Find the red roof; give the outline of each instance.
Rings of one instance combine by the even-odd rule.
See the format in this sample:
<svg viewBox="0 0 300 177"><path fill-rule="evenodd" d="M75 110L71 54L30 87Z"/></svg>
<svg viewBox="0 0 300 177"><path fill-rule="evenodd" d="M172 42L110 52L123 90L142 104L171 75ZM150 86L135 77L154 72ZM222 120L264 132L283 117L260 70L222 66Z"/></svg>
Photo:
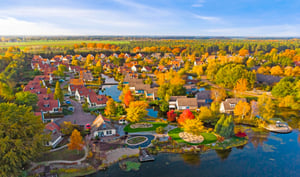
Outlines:
<svg viewBox="0 0 300 177"><path fill-rule="evenodd" d="M49 80L49 76L45 75L40 75L38 76L34 76L36 77L32 80L35 81L48 80Z"/></svg>
<svg viewBox="0 0 300 177"><path fill-rule="evenodd" d="M39 94L46 94L47 93L47 89L45 88L39 88L37 89L28 90L32 93Z"/></svg>
<svg viewBox="0 0 300 177"><path fill-rule="evenodd" d="M69 85L71 91L73 92L74 91L75 93L76 89L80 89L84 87L83 85Z"/></svg>
<svg viewBox="0 0 300 177"><path fill-rule="evenodd" d="M38 94L38 99L41 100L53 100L54 98L54 94L50 93L52 94Z"/></svg>
<svg viewBox="0 0 300 177"><path fill-rule="evenodd" d="M25 86L23 90L26 91L30 91L36 89L40 89L41 88L40 83L39 81L29 81L29 83Z"/></svg>
<svg viewBox="0 0 300 177"><path fill-rule="evenodd" d="M93 103L100 104L106 104L107 100L107 97L104 95L98 95L95 93L93 94L89 94L90 101Z"/></svg>
<svg viewBox="0 0 300 177"><path fill-rule="evenodd" d="M86 96L96 94L92 89L89 89L85 87L81 87L83 88L79 88L77 89L79 94L82 96L88 97Z"/></svg>
<svg viewBox="0 0 300 177"><path fill-rule="evenodd" d="M60 129L60 128L56 123L52 122L50 123L48 123L45 127L45 129L47 129L51 131L55 130L55 128L58 132Z"/></svg>
<svg viewBox="0 0 300 177"><path fill-rule="evenodd" d="M39 100L38 105L38 111L45 111L43 112L51 111L54 109L52 108L57 108L59 107L58 100Z"/></svg>

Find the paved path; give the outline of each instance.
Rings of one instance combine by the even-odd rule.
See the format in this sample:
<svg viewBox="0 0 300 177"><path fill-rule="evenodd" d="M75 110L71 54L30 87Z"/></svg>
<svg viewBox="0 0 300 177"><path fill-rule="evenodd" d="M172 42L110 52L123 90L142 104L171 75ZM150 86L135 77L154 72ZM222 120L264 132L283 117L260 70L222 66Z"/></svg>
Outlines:
<svg viewBox="0 0 300 177"><path fill-rule="evenodd" d="M51 148L50 152L54 152L62 149L68 146L66 145L68 144L65 145L58 148L52 149Z"/></svg>
<svg viewBox="0 0 300 177"><path fill-rule="evenodd" d="M76 101L73 100L69 98L67 98L65 99L71 102L71 103L74 107L74 113L72 115L68 115L63 118L56 121L57 123L61 124L65 121L69 121L73 124L83 125L90 124L95 120L96 116L89 113L84 112L82 108L82 105Z"/></svg>
<svg viewBox="0 0 300 177"><path fill-rule="evenodd" d="M139 153L139 149L123 148L120 148L106 152L106 159L102 162L106 164L117 162L119 159L120 158L124 155L130 156L131 155L135 155Z"/></svg>

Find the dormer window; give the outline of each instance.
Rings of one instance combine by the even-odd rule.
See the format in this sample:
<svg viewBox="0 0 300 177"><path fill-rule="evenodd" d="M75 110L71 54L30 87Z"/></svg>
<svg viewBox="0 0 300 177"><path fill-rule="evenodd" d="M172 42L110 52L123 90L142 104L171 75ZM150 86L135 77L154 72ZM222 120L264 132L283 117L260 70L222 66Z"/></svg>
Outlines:
<svg viewBox="0 0 300 177"><path fill-rule="evenodd" d="M99 101L100 101L104 100L101 98L96 99Z"/></svg>
<svg viewBox="0 0 300 177"><path fill-rule="evenodd" d="M35 87L30 87L30 90L33 90L34 88Z"/></svg>
<svg viewBox="0 0 300 177"><path fill-rule="evenodd" d="M230 103L229 104L231 108L234 108L236 104Z"/></svg>
<svg viewBox="0 0 300 177"><path fill-rule="evenodd" d="M49 100L49 97L44 97L44 100Z"/></svg>
<svg viewBox="0 0 300 177"><path fill-rule="evenodd" d="M48 104L44 104L44 107L50 107L50 105Z"/></svg>
<svg viewBox="0 0 300 177"><path fill-rule="evenodd" d="M39 92L38 90L37 94L41 94L40 90Z"/></svg>

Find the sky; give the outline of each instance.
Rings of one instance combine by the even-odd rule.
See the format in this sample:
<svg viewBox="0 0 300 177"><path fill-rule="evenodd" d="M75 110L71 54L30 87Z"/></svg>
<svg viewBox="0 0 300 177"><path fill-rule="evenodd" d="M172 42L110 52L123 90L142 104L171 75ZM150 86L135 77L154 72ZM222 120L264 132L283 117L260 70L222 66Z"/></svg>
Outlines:
<svg viewBox="0 0 300 177"><path fill-rule="evenodd" d="M45 35L49 36L54 35L148 35L159 36L163 35L172 36L224 36L267 37L300 37L300 0L193 0L25 0L0 0L0 35Z"/></svg>

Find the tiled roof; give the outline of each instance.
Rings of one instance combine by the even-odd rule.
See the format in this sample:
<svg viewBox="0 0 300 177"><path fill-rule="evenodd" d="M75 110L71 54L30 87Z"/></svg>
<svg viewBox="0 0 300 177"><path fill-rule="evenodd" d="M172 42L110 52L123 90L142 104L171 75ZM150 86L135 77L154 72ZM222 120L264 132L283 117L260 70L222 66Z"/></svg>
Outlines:
<svg viewBox="0 0 300 177"><path fill-rule="evenodd" d="M54 122L53 122L46 124L45 129L47 129L51 131L55 130L56 129L58 131L60 131L60 129L59 125Z"/></svg>
<svg viewBox="0 0 300 177"><path fill-rule="evenodd" d="M95 93L93 94L89 94L89 98L92 103L95 103L99 105L100 104L106 104L107 100L107 97L104 95L98 95Z"/></svg>
<svg viewBox="0 0 300 177"><path fill-rule="evenodd" d="M58 100L39 100L38 105L38 111L43 111L48 112L46 111L51 111L54 109L52 108L57 108L59 107Z"/></svg>
<svg viewBox="0 0 300 177"><path fill-rule="evenodd" d="M178 106L189 106L190 108L194 107L198 107L197 99L195 98L177 98Z"/></svg>
<svg viewBox="0 0 300 177"><path fill-rule="evenodd" d="M223 104L224 106L225 111L233 111L235 107L236 104L240 101L246 102L246 98L229 98L227 99L220 104ZM233 105L235 106L230 106Z"/></svg>
<svg viewBox="0 0 300 177"><path fill-rule="evenodd" d="M52 94L38 94L38 99L41 100L53 100L54 98L54 94L50 93Z"/></svg>
<svg viewBox="0 0 300 177"><path fill-rule="evenodd" d="M47 93L47 89L45 88L37 88L39 89L28 90L32 93L39 94L46 94Z"/></svg>

